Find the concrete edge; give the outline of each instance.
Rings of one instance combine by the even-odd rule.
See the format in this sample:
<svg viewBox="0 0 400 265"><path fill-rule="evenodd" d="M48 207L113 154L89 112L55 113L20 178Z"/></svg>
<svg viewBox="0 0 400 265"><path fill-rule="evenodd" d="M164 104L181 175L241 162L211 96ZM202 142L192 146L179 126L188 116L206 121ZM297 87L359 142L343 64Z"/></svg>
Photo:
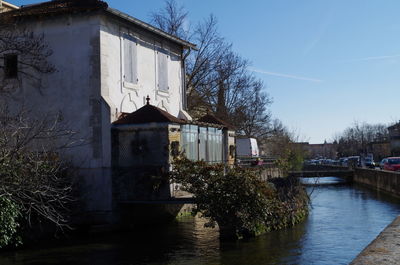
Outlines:
<svg viewBox="0 0 400 265"><path fill-rule="evenodd" d="M389 225L367 246L349 265L353 265L384 264L399 264L400 258L400 216L399 216Z"/></svg>

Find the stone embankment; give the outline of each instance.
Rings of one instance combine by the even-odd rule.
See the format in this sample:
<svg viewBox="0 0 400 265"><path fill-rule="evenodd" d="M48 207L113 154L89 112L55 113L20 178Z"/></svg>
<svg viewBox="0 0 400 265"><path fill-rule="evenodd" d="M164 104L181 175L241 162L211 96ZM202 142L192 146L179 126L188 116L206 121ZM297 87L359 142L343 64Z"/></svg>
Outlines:
<svg viewBox="0 0 400 265"><path fill-rule="evenodd" d="M353 265L378 264L382 265L383 264L400 264L400 215L386 228L381 232L379 236L362 251L351 264ZM400 173L387 171L357 168L354 170L353 181L390 194L397 197L400 197Z"/></svg>
<svg viewBox="0 0 400 265"><path fill-rule="evenodd" d="M400 197L400 173L396 172L380 170L369 169L359 168L354 169L353 180L355 183L359 183L363 184L380 191L384 191L396 197Z"/></svg>
<svg viewBox="0 0 400 265"><path fill-rule="evenodd" d="M400 263L400 215L373 241L362 251L350 265L369 265L367 264L376 265L376 264L383 265L391 265Z"/></svg>

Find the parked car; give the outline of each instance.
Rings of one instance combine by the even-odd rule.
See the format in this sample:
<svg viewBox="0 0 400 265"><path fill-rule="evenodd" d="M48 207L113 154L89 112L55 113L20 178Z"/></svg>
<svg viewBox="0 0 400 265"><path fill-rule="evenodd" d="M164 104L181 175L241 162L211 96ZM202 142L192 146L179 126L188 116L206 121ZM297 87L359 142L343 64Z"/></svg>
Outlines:
<svg viewBox="0 0 400 265"><path fill-rule="evenodd" d="M348 166L348 158L344 157L343 157L339 159L339 162L341 166Z"/></svg>
<svg viewBox="0 0 400 265"><path fill-rule="evenodd" d="M380 164L381 169L385 170L394 171L400 171L400 157L390 157L383 159Z"/></svg>
<svg viewBox="0 0 400 265"><path fill-rule="evenodd" d="M361 166L361 160L360 156L351 156L347 158L349 159L348 160L347 162L348 166Z"/></svg>
<svg viewBox="0 0 400 265"><path fill-rule="evenodd" d="M385 158L383 159L379 162L379 167L382 171L383 170L385 162L386 163L387 163L387 159Z"/></svg>
<svg viewBox="0 0 400 265"><path fill-rule="evenodd" d="M365 158L364 161L365 168L366 167L374 169L375 167L376 166L374 161L370 158Z"/></svg>

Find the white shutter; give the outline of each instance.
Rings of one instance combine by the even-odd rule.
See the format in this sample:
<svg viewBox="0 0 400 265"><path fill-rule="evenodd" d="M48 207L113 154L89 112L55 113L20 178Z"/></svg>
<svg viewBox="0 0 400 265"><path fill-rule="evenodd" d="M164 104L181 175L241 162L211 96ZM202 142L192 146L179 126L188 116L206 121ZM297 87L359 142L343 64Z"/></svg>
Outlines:
<svg viewBox="0 0 400 265"><path fill-rule="evenodd" d="M168 83L168 59L169 61L168 51L163 49L159 48L157 52L157 56L158 80L158 89L164 91L168 91L169 88Z"/></svg>
<svg viewBox="0 0 400 265"><path fill-rule="evenodd" d="M124 65L124 81L130 83L137 84L138 80L137 69L137 40L131 36L125 34L123 39L124 53L124 59L123 57Z"/></svg>

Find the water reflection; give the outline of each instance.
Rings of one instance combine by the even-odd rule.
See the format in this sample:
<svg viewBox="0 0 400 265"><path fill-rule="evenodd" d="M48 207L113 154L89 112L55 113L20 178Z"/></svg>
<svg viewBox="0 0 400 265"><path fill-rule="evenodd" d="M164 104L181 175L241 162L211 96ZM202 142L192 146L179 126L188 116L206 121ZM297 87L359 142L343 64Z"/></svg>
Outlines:
<svg viewBox="0 0 400 265"><path fill-rule="evenodd" d="M369 190L356 185L347 184L338 178L304 179L308 186L312 201L312 210L306 221L293 228L274 232L253 239L227 243L221 243L218 239L218 230L205 228L203 219L189 217L184 218L165 227L142 228L128 233L119 233L105 236L91 235L78 239L74 239L57 246L51 246L0 254L0 265L67 264L81 265L92 264L100 265L118 264L251 264L347 264L395 218L400 209L400 201L384 194Z"/></svg>
<svg viewBox="0 0 400 265"><path fill-rule="evenodd" d="M346 184L349 182L345 179L336 177L323 177L319 178L302 178L300 182L307 186L329 185L339 185Z"/></svg>

